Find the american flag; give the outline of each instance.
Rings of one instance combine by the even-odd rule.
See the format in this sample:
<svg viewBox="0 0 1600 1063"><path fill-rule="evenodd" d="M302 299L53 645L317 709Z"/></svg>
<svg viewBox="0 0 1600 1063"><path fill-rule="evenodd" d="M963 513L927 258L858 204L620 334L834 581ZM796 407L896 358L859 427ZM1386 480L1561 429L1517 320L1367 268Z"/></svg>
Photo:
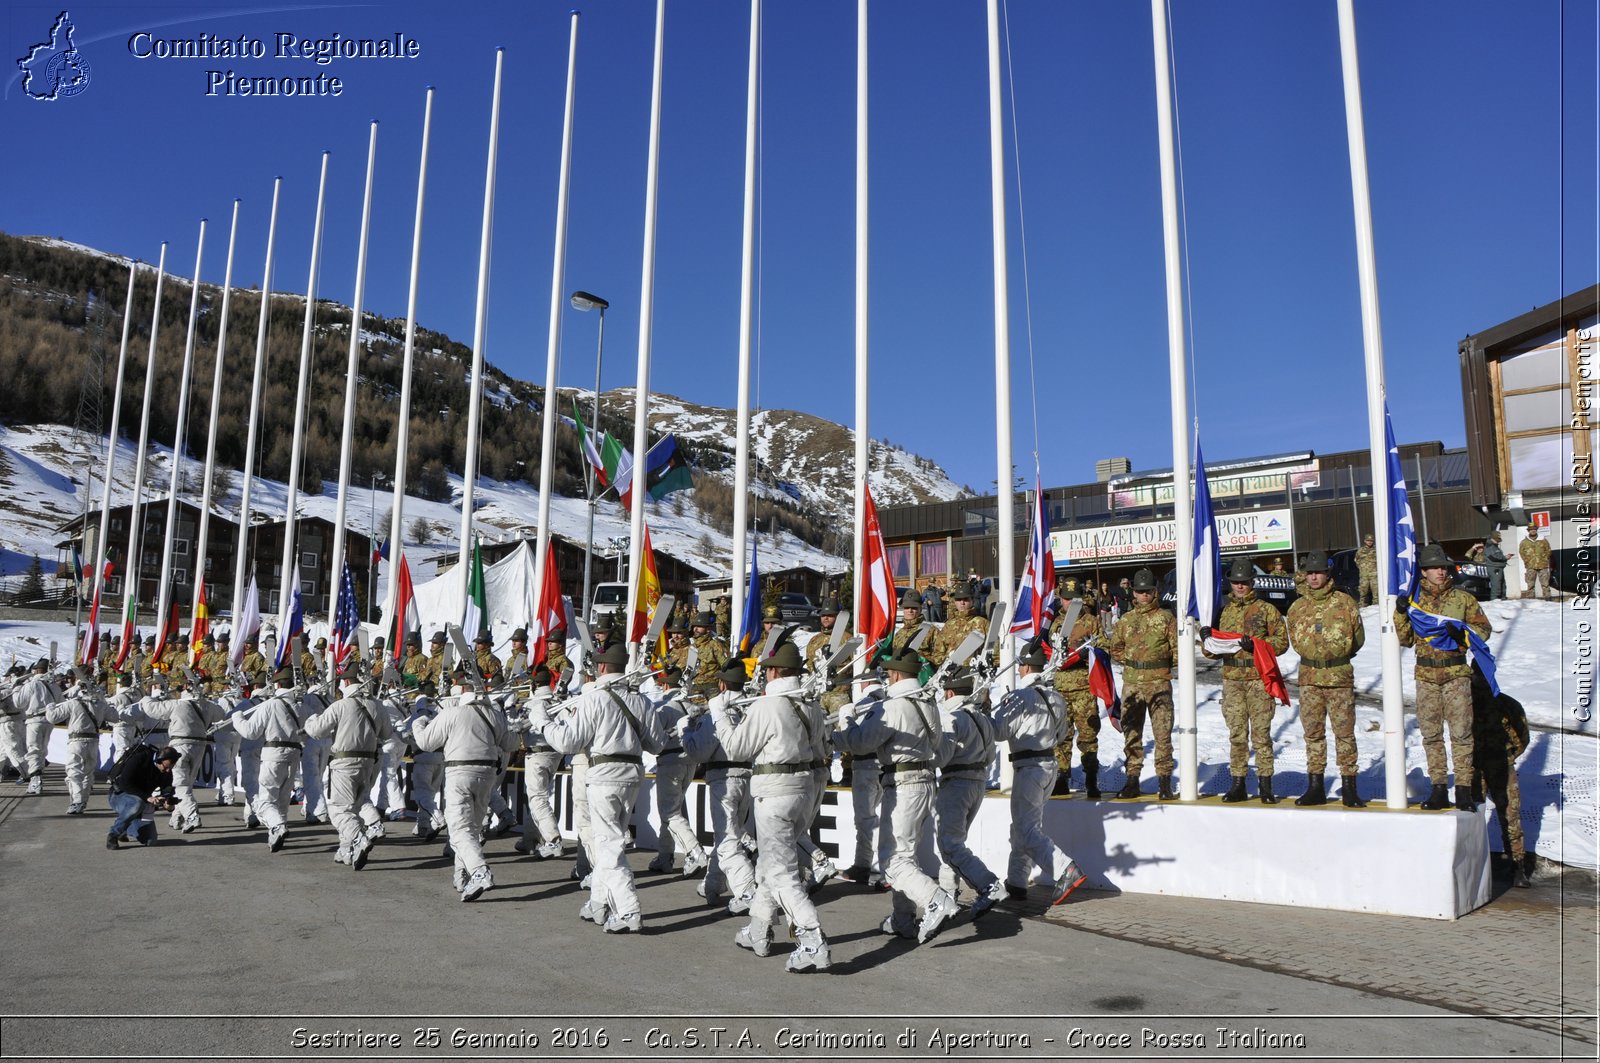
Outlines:
<svg viewBox="0 0 1600 1063"><path fill-rule="evenodd" d="M1415 527L1409 503L1405 477L1398 452L1389 411L1385 401L1385 441L1387 449L1387 469L1390 497L1389 513L1392 550L1388 591L1400 599L1409 599L1415 587L1417 546Z"/></svg>
<svg viewBox="0 0 1600 1063"><path fill-rule="evenodd" d="M331 627L331 643L332 657L335 674L343 666L350 653L359 621L352 575L348 560L343 565L341 580Z"/></svg>
<svg viewBox="0 0 1600 1063"><path fill-rule="evenodd" d="M1010 627L1011 635L1032 639L1047 631L1054 616L1057 599L1054 588L1055 568L1041 486L1036 478L1036 503L1032 521L1029 557L1017 594L1017 607Z"/></svg>

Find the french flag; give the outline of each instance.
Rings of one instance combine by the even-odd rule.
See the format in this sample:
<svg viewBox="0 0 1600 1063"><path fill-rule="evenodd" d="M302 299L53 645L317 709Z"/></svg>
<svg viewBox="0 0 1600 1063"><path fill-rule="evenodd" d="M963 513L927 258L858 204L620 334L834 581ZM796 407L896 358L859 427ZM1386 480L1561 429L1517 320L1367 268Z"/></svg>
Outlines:
<svg viewBox="0 0 1600 1063"><path fill-rule="evenodd" d="M1057 599L1054 588L1055 568L1041 486L1036 478L1036 503L1032 521L1028 562L1017 593L1017 606L1010 628L1011 635L1032 640L1047 632L1054 616Z"/></svg>

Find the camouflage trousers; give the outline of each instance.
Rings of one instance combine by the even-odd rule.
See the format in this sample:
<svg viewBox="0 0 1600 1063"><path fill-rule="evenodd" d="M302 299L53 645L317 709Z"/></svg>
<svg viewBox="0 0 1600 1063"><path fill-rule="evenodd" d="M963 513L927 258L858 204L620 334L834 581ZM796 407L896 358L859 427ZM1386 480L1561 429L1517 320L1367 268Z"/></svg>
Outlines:
<svg viewBox="0 0 1600 1063"><path fill-rule="evenodd" d="M1327 729L1330 723L1334 734L1338 771L1341 776L1355 775L1357 771L1357 750L1354 734L1354 692L1352 686L1320 687L1302 685L1300 689L1300 716L1305 740L1308 775L1323 776L1327 765Z"/></svg>
<svg viewBox="0 0 1600 1063"><path fill-rule="evenodd" d="M1357 602L1360 607L1376 602L1378 592L1376 574L1363 571L1360 575Z"/></svg>
<svg viewBox="0 0 1600 1063"><path fill-rule="evenodd" d="M1524 569L1525 586L1524 597L1531 597L1537 584L1541 597L1546 599L1550 598L1550 569L1547 567L1539 569Z"/></svg>
<svg viewBox="0 0 1600 1063"><path fill-rule="evenodd" d="M1125 688L1123 695L1121 719L1123 729L1127 778L1138 779L1144 762L1144 725L1148 716L1154 733L1156 774L1171 775L1175 765L1172 742L1174 712L1170 683L1157 685Z"/></svg>
<svg viewBox="0 0 1600 1063"><path fill-rule="evenodd" d="M1230 775L1240 777L1247 775L1250 749L1254 748L1258 778L1270 778L1274 772L1274 764L1271 733L1275 704L1252 668L1247 679L1224 679L1222 686L1222 713L1229 731L1230 752L1229 757Z"/></svg>
<svg viewBox="0 0 1600 1063"><path fill-rule="evenodd" d="M1075 737L1081 760L1085 756L1098 753L1099 714L1098 703L1093 694L1088 691L1069 690L1062 693L1068 704L1068 727L1062 742L1056 746L1054 751L1058 767L1063 773L1071 770L1071 750Z"/></svg>
<svg viewBox="0 0 1600 1063"><path fill-rule="evenodd" d="M1514 763L1502 756L1486 757L1478 769L1483 789L1495 807L1501 830L1502 851L1520 862L1526 853L1520 814L1520 787Z"/></svg>
<svg viewBox="0 0 1600 1063"><path fill-rule="evenodd" d="M1416 717L1422 740L1430 782L1434 785L1446 785L1449 764L1447 759L1444 732L1446 724L1450 732L1450 753L1454 760L1456 772L1455 786L1471 786L1474 778L1474 751L1473 710L1470 677L1462 676L1439 683L1420 681L1416 683Z"/></svg>

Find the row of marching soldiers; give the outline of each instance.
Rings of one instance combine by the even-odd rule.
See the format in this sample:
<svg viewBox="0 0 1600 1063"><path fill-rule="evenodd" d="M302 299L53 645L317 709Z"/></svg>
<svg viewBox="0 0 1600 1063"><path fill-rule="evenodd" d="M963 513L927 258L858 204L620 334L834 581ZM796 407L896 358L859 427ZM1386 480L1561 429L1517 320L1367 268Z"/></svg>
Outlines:
<svg viewBox="0 0 1600 1063"><path fill-rule="evenodd" d="M1018 658L1018 687L990 708L988 652L967 667L946 667L925 684L928 660L908 636L873 652L872 671L854 678L816 644L803 654L793 631L769 639L752 665L713 650L715 617L704 612L693 619L693 642L680 626L666 629L673 649L658 666L629 671L627 648L603 627L577 676L526 666L526 633L518 631L512 658L489 669L458 668L442 697L431 677L375 689L371 666L347 665L332 684L303 688L293 668L281 668L259 694L234 688L213 699L199 679L179 691L132 678L109 702L91 673L80 668L59 687L44 661L0 690L8 726L14 708L31 718L37 704L69 728L69 813L82 813L90 794L100 729L110 726L117 748L108 849L125 839L154 842L153 808L171 808L173 828L190 833L201 821L193 786L208 747L223 780L233 768L229 734L237 746L248 821L265 827L269 852L282 850L297 768L309 819L325 772L327 813L340 836L336 860L359 872L384 831L385 753L410 748L417 833L432 839L443 817L459 897L473 901L495 884L483 854L484 838L515 818L500 799L502 776L514 752L522 749L530 814L519 850L544 859L564 854L552 807L552 779L564 757L571 760L574 820L579 844L573 871L589 894L578 915L609 933L637 932L644 915L625 854L647 753L653 755L660 842L652 870L673 871L681 849L685 876L706 870L698 891L709 903L749 918L734 943L762 957L791 937L788 971L828 968L832 956L811 894L838 871L810 836L836 751L854 755L856 805L880 824L875 855L893 903L881 931L920 942L1026 892L1035 875L1060 904L1086 877L1043 830L1043 809L1056 781L1055 749L1069 726L1066 702L1048 680L1044 648L1030 644ZM966 836L982 802L997 743L1008 743L1013 766L1011 855L1002 879L970 850ZM709 790L713 848L703 851L686 817L684 792L698 771ZM917 840L933 825L943 866L933 876L917 861ZM140 729L164 729L169 745L159 750L137 743ZM973 896L957 903L962 882ZM830 604L825 629L840 612Z"/></svg>

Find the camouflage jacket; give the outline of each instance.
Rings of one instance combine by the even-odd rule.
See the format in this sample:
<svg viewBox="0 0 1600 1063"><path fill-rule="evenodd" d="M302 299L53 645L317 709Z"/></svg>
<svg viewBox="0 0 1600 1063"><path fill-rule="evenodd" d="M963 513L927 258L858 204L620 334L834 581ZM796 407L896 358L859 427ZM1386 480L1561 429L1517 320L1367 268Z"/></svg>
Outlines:
<svg viewBox="0 0 1600 1063"><path fill-rule="evenodd" d="M807 669L814 670L820 666L819 661L825 661L836 629L819 633L807 645L804 657ZM842 666L834 675L835 683L829 690L833 691L848 691L851 679L850 667ZM841 640L841 645L850 638L853 633L846 624Z"/></svg>
<svg viewBox="0 0 1600 1063"><path fill-rule="evenodd" d="M936 668L944 660L945 650L940 644L939 630L931 630L928 637L924 640L919 652L921 657ZM915 626L909 627L902 625L896 628L891 639L892 650L897 653L905 647L926 624L922 623Z"/></svg>
<svg viewBox="0 0 1600 1063"><path fill-rule="evenodd" d="M558 646L552 649L547 645L547 654L545 663L554 678L558 678L564 672L572 668L572 663L566 655L563 647Z"/></svg>
<svg viewBox="0 0 1600 1063"><path fill-rule="evenodd" d="M1095 647L1103 647L1105 640L1101 633L1100 617L1086 608L1076 619L1070 631L1065 635L1065 651L1070 652L1080 646L1087 640ZM1055 689L1063 694L1085 692L1089 689L1088 667L1076 666L1057 670L1053 677ZM1064 614L1056 617L1052 626L1052 638L1065 619Z"/></svg>
<svg viewBox="0 0 1600 1063"><path fill-rule="evenodd" d="M1300 658L1298 681L1301 686L1345 688L1353 688L1353 666L1348 662L1364 645L1365 635L1364 624L1355 601L1329 584L1318 590L1310 589L1290 606L1287 617L1289 639Z"/></svg>
<svg viewBox="0 0 1600 1063"><path fill-rule="evenodd" d="M266 683L268 665L264 656L258 651L250 651L245 654L241 662L241 670L252 687L261 687Z"/></svg>
<svg viewBox="0 0 1600 1063"><path fill-rule="evenodd" d="M321 666L315 654L310 651L302 651L299 656L298 663L300 674L306 682L324 678Z"/></svg>
<svg viewBox="0 0 1600 1063"><path fill-rule="evenodd" d="M1369 577L1375 577L1377 566L1377 556L1375 547L1361 546L1355 553L1355 560L1360 574Z"/></svg>
<svg viewBox="0 0 1600 1063"><path fill-rule="evenodd" d="M1549 569L1551 562L1551 548L1549 540L1539 539L1526 539L1519 545L1519 555L1525 567L1530 570Z"/></svg>
<svg viewBox="0 0 1600 1063"><path fill-rule="evenodd" d="M502 672L509 678L529 671L529 656L526 651L514 651L505 658L501 668Z"/></svg>
<svg viewBox="0 0 1600 1063"><path fill-rule="evenodd" d="M718 674L728 659L728 652L723 643L713 635L707 634L691 640L692 645L698 650L696 671L690 681L693 687L715 687Z"/></svg>
<svg viewBox="0 0 1600 1063"><path fill-rule="evenodd" d="M500 674L500 662L489 650L477 651L475 655L477 667L481 676L486 680Z"/></svg>
<svg viewBox="0 0 1600 1063"><path fill-rule="evenodd" d="M202 655L197 663L197 669L205 680L205 688L208 695L214 695L220 693L225 689L229 662L227 654L214 650Z"/></svg>
<svg viewBox="0 0 1600 1063"><path fill-rule="evenodd" d="M1119 620L1112 633L1109 648L1112 659L1123 666L1123 682L1125 687L1138 687L1169 684L1177 653L1177 626L1173 615L1152 602L1134 608Z"/></svg>
<svg viewBox="0 0 1600 1063"><path fill-rule="evenodd" d="M1466 660L1465 646L1449 651L1441 650L1416 637L1405 609L1401 607L1396 610L1397 632L1401 646L1414 646L1416 650L1416 681L1440 684L1471 675L1471 666ZM1443 586L1436 588L1426 580L1420 581L1415 598L1418 605L1425 611L1461 621L1486 640L1492 635L1492 629L1476 598L1466 591L1453 587L1447 577Z"/></svg>
<svg viewBox="0 0 1600 1063"><path fill-rule="evenodd" d="M415 683L419 683L429 676L428 658L420 652L406 653L400 665L400 671L403 677L412 677Z"/></svg>
<svg viewBox="0 0 1600 1063"><path fill-rule="evenodd" d="M969 633L975 633L982 637L986 637L989 625L988 621L978 613L974 612L965 617L953 617L945 622L943 626L930 641L937 641L939 658L941 662L953 652Z"/></svg>
<svg viewBox="0 0 1600 1063"><path fill-rule="evenodd" d="M1256 597L1252 592L1243 598L1228 596L1215 623L1215 630L1243 634L1268 643L1278 656L1287 651L1289 638L1282 616L1274 605ZM1240 677L1229 670L1235 668L1247 669L1250 676L1255 676L1253 653L1242 650L1235 654L1224 658L1224 677ZM1220 656L1201 647L1205 657L1216 659Z"/></svg>

